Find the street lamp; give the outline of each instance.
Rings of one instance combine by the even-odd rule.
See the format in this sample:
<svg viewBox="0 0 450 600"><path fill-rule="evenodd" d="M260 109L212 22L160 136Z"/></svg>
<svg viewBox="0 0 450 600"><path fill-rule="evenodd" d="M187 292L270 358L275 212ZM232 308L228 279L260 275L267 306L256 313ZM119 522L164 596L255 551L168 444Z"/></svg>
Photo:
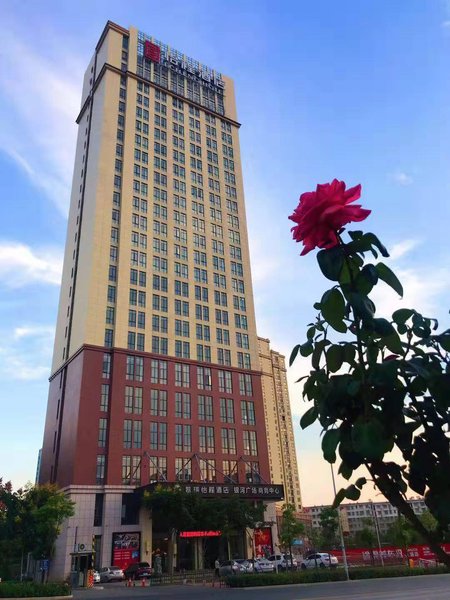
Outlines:
<svg viewBox="0 0 450 600"><path fill-rule="evenodd" d="M338 522L340 538L342 548L344 564L347 582L350 580L349 573L347 558L345 546L343 533L341 523L340 511L338 509ZM336 487L334 473L333 466L334 465L330 464L331 469L333 488L335 498L336 496Z"/></svg>
<svg viewBox="0 0 450 600"><path fill-rule="evenodd" d="M373 521L375 525L375 529L377 537L379 551L382 567L384 567L384 560L382 554L382 550L381 546L380 535L378 517L373 501L369 499L372 515L372 521Z"/></svg>

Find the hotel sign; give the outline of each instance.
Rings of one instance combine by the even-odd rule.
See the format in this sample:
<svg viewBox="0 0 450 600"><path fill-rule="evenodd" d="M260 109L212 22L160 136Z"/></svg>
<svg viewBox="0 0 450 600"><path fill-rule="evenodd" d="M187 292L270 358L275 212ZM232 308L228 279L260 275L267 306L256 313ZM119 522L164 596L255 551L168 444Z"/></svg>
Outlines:
<svg viewBox="0 0 450 600"><path fill-rule="evenodd" d="M170 56L168 58L162 55L160 46L148 40L145 40L144 47L144 58L152 62L161 64L174 72L184 76L190 79L197 79L201 80L202 84L212 89L216 86L222 90L225 86L221 74L216 72L209 68L196 62L195 65L191 62L178 56Z"/></svg>
<svg viewBox="0 0 450 600"><path fill-rule="evenodd" d="M197 494L206 498L215 498L238 497L243 499L266 500L273 500L275 501L284 499L284 489L282 484L275 484L242 485L234 484L231 485L218 483L176 482L158 482L138 489L152 491L156 488L174 488L181 489L187 494Z"/></svg>

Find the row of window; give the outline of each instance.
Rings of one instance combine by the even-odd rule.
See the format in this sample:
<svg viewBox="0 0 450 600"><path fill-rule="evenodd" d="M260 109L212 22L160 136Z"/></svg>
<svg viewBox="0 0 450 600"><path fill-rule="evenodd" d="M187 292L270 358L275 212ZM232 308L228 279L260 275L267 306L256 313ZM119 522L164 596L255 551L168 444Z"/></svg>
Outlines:
<svg viewBox="0 0 450 600"><path fill-rule="evenodd" d="M125 419L123 423L123 448L128 449L142 449L142 434L143 422L139 420ZM167 450L167 442L168 424L164 422L149 422L150 434L149 447L153 450ZM192 438L193 425L188 424L174 424L175 438L175 451L191 452L193 447ZM199 452L216 453L215 434L215 428L211 426L198 426L198 448ZM232 428L220 428L221 450L223 454L237 454L236 430ZM258 456L257 443L257 436L255 430L243 430L242 435L244 455ZM102 448L106 447L108 422L106 418L99 418L98 447Z"/></svg>

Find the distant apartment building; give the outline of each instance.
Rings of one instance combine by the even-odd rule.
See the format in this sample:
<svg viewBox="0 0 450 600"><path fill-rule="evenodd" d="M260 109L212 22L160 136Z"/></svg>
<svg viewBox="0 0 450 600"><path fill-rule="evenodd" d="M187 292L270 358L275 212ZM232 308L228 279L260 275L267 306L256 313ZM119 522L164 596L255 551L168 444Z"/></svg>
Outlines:
<svg viewBox="0 0 450 600"><path fill-rule="evenodd" d="M271 480L283 482L285 494L284 503L292 504L299 512L302 506L299 475L291 410L286 374L285 357L270 348L270 340L258 337L260 366L262 373L262 387L266 428L268 441L268 449Z"/></svg>
<svg viewBox="0 0 450 600"><path fill-rule="evenodd" d="M371 519L378 528L381 534L385 534L398 517L398 510L388 502L368 502L343 503L340 508L341 514L341 524L344 532L351 534L358 532L365 527L367 523L367 519ZM319 506L305 507L305 511L311 515L312 528L320 528L320 515L323 509L331 507L328 505L321 505ZM419 498L408 500L416 515L420 515L428 509L427 508L423 499Z"/></svg>

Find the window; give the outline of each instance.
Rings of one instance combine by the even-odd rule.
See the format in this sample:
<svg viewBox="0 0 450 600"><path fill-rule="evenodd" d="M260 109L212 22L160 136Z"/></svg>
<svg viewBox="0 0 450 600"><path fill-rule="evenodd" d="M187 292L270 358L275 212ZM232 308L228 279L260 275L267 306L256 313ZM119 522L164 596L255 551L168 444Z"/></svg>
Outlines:
<svg viewBox="0 0 450 600"><path fill-rule="evenodd" d="M149 479L150 483L158 481L167 481L167 458L163 457L149 456Z"/></svg>
<svg viewBox="0 0 450 600"><path fill-rule="evenodd" d="M99 455L97 456L96 467L96 484L102 484L104 483L105 473L105 458L107 458L103 455Z"/></svg>
<svg viewBox="0 0 450 600"><path fill-rule="evenodd" d="M126 386L125 391L125 413L142 414L142 397L143 390L139 387Z"/></svg>
<svg viewBox="0 0 450 600"><path fill-rule="evenodd" d="M258 456L257 446L256 433L257 432L253 431L243 430L244 453L245 455Z"/></svg>
<svg viewBox="0 0 450 600"><path fill-rule="evenodd" d="M133 421L130 419L126 419L124 420L123 429L123 447L128 449L132 447L132 427Z"/></svg>
<svg viewBox="0 0 450 600"><path fill-rule="evenodd" d="M255 417L254 404L252 401L241 401L242 424L247 425L256 425Z"/></svg>
<svg viewBox="0 0 450 600"><path fill-rule="evenodd" d="M203 459L199 459L200 475L202 481L207 482L216 482L216 476L215 459L209 459L207 460Z"/></svg>
<svg viewBox="0 0 450 600"><path fill-rule="evenodd" d="M199 426L199 446L200 452L215 453L214 427L206 426Z"/></svg>
<svg viewBox="0 0 450 600"><path fill-rule="evenodd" d="M232 392L232 376L231 372L219 370L218 372L219 384L219 391L231 394Z"/></svg>
<svg viewBox="0 0 450 600"><path fill-rule="evenodd" d="M208 396L199 395L197 401L198 399L198 419L204 421L213 421L213 401L212 397Z"/></svg>
<svg viewBox="0 0 450 600"><path fill-rule="evenodd" d="M206 345L201 344L197 344L197 359L198 361L211 362L211 347Z"/></svg>
<svg viewBox="0 0 450 600"><path fill-rule="evenodd" d="M192 464L190 459L180 458L175 458L175 479L179 481L190 481L192 478Z"/></svg>
<svg viewBox="0 0 450 600"><path fill-rule="evenodd" d="M191 419L191 398L190 394L186 393L176 392L175 395L175 417L183 419Z"/></svg>
<svg viewBox="0 0 450 600"><path fill-rule="evenodd" d="M112 347L113 345L113 330L111 329L105 329L105 333L104 344L105 347Z"/></svg>
<svg viewBox="0 0 450 600"><path fill-rule="evenodd" d="M238 472L237 461L229 460L223 460L222 467L224 475L224 482L229 483L238 483Z"/></svg>
<svg viewBox="0 0 450 600"><path fill-rule="evenodd" d="M163 417L167 416L167 390L162 390L150 389L150 416L161 416Z"/></svg>
<svg viewBox="0 0 450 600"><path fill-rule="evenodd" d="M122 484L138 485L140 484L141 474L141 456L122 456Z"/></svg>
<svg viewBox="0 0 450 600"><path fill-rule="evenodd" d="M103 357L102 376L104 378L108 378L110 377L111 369L111 355L108 353L104 353Z"/></svg>
<svg viewBox="0 0 450 600"><path fill-rule="evenodd" d="M227 423L235 423L234 412L234 400L231 398L220 398L220 417L222 422Z"/></svg>
<svg viewBox="0 0 450 600"><path fill-rule="evenodd" d="M178 451L189 452L192 448L192 444L191 425L187 425L175 424L175 450Z"/></svg>
<svg viewBox="0 0 450 600"><path fill-rule="evenodd" d="M190 387L190 374L189 365L185 364L175 363L175 385L178 387L186 387L186 388Z"/></svg>
<svg viewBox="0 0 450 600"><path fill-rule="evenodd" d="M236 454L236 433L235 429L223 428L221 430L222 454Z"/></svg>
<svg viewBox="0 0 450 600"><path fill-rule="evenodd" d="M200 389L211 390L212 386L211 369L208 367L201 367L197 366L197 388Z"/></svg>
<svg viewBox="0 0 450 600"><path fill-rule="evenodd" d="M100 418L99 421L98 445L98 447L102 448L106 447L107 433L107 419L105 418Z"/></svg>
<svg viewBox="0 0 450 600"><path fill-rule="evenodd" d="M150 448L156 450L167 450L167 423L150 422Z"/></svg>
<svg viewBox="0 0 450 600"><path fill-rule="evenodd" d="M167 384L167 361L152 359L151 364L151 384L160 384L164 385Z"/></svg>
<svg viewBox="0 0 450 600"><path fill-rule="evenodd" d="M143 357L133 356L127 356L126 365L126 379L129 380L135 379L137 381L143 381L143 372L144 366L143 361Z"/></svg>
<svg viewBox="0 0 450 600"><path fill-rule="evenodd" d="M247 396L253 396L252 384L251 375L249 374L245 374L239 373L239 383L240 395Z"/></svg>

